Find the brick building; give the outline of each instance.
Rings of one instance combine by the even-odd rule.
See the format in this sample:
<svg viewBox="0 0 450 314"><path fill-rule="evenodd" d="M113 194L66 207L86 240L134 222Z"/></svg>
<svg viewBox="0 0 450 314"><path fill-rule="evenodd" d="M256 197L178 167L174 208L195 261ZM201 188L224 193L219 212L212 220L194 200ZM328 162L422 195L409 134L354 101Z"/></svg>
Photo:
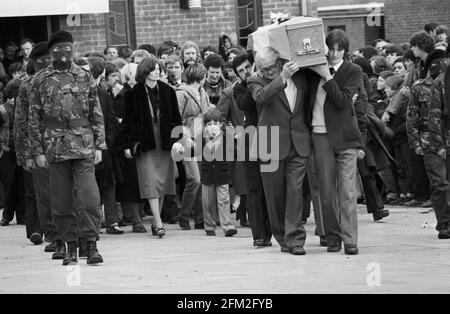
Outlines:
<svg viewBox="0 0 450 314"><path fill-rule="evenodd" d="M17 15L13 17L0 18L0 45L9 40L19 41L22 37L30 37L36 41L45 40L51 32L60 29L72 32L77 41L75 45L77 52L82 53L93 51L100 51L107 45L127 45L135 47L145 43L157 45L168 39L181 43L190 40L197 42L200 46L217 45L219 36L226 33L236 42L245 45L247 36L259 26L269 23L270 12L289 12L293 15L298 15L301 10L301 0L201 0L201 8L182 9L179 0L101 0L107 3L109 12L91 14L88 8L82 7L82 15L65 15L29 16ZM4 15L0 3L0 17ZM50 2L47 0L38 0L37 2ZM26 2L31 0L20 0Z"/></svg>

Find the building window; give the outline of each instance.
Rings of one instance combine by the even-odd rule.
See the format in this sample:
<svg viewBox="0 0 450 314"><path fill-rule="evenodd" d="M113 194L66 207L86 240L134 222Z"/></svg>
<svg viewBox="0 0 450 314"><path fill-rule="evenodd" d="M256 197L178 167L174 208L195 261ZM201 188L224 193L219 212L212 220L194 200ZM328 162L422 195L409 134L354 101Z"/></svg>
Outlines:
<svg viewBox="0 0 450 314"><path fill-rule="evenodd" d="M261 4L261 0L237 0L238 37L238 41L241 46L246 47L248 40L248 36L255 31L261 25L262 17Z"/></svg>
<svg viewBox="0 0 450 314"><path fill-rule="evenodd" d="M337 26L328 26L328 33L329 33L334 30L341 30L345 32L346 32L346 26L344 25L341 25Z"/></svg>
<svg viewBox="0 0 450 314"><path fill-rule="evenodd" d="M130 0L110 0L109 5L110 11L106 14L105 18L106 24L107 44L111 46L116 46L125 45L132 46L131 25Z"/></svg>

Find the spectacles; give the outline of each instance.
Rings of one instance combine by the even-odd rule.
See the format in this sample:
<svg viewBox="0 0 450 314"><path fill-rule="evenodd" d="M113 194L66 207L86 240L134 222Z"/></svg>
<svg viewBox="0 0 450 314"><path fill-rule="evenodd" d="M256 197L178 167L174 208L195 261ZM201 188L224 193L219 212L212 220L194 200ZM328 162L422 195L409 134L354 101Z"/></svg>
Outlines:
<svg viewBox="0 0 450 314"><path fill-rule="evenodd" d="M64 47L55 47L53 48L53 52L58 52L62 50L66 51L68 52L72 50L72 47L70 46L66 46Z"/></svg>
<svg viewBox="0 0 450 314"><path fill-rule="evenodd" d="M261 73L265 75L271 73L275 72L277 69L279 64L278 60L276 63L268 67L262 68L260 69Z"/></svg>

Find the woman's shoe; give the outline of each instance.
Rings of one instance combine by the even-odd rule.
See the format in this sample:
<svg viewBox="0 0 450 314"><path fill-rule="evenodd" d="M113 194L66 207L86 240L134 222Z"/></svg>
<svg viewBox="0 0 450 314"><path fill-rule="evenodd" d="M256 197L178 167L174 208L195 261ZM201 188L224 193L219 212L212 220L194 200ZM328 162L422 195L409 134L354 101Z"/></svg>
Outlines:
<svg viewBox="0 0 450 314"><path fill-rule="evenodd" d="M164 227L162 227L156 230L156 237L157 235L160 239L164 237L165 235L165 231Z"/></svg>
<svg viewBox="0 0 450 314"><path fill-rule="evenodd" d="M115 224L107 228L106 233L112 235L122 235L124 232L124 230L120 229L119 225L117 224Z"/></svg>

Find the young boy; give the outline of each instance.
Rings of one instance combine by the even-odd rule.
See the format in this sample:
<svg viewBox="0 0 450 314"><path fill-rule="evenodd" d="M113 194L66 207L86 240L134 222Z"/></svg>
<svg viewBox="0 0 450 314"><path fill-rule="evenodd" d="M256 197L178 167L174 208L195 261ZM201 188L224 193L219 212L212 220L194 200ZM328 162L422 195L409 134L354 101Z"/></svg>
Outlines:
<svg viewBox="0 0 450 314"><path fill-rule="evenodd" d="M226 160L235 154L227 154L227 148L234 149L234 138L232 147L227 147L227 139L234 134L227 134L226 129L226 118L219 110L211 110L204 115L203 150L201 165L202 200L205 231L207 236L216 236L215 228L216 229L215 217L218 209L220 223L226 237L231 237L237 234L237 230L230 220L230 204L229 185L231 174L232 160ZM174 152L179 154L183 154L185 150L182 144L176 143L173 148Z"/></svg>

